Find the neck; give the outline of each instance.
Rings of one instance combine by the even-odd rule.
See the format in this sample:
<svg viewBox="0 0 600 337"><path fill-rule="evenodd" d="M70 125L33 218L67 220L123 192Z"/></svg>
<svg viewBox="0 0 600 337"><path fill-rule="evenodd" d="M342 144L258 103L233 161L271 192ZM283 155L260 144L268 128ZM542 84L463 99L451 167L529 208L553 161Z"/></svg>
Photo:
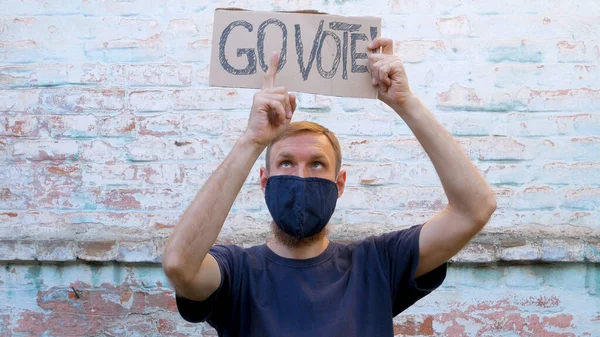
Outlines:
<svg viewBox="0 0 600 337"><path fill-rule="evenodd" d="M275 238L267 242L267 246L275 253L280 256L285 258L296 259L306 259L313 258L319 255L325 251L329 244L329 241L325 235L319 239L301 246L292 246L285 244L281 242Z"/></svg>

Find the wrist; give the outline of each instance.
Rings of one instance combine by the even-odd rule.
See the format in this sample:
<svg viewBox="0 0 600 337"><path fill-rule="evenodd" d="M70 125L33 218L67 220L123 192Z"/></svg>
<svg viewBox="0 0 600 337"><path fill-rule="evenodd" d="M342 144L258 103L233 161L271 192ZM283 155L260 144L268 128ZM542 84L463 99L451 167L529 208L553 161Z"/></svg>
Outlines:
<svg viewBox="0 0 600 337"><path fill-rule="evenodd" d="M400 117L405 118L410 117L418 113L422 105L420 101L417 96L411 94L400 102L392 106L393 109Z"/></svg>
<svg viewBox="0 0 600 337"><path fill-rule="evenodd" d="M255 141L245 133L236 141L236 142L235 146L241 148L245 151L247 151L257 157L263 152L266 147L266 145L260 144Z"/></svg>

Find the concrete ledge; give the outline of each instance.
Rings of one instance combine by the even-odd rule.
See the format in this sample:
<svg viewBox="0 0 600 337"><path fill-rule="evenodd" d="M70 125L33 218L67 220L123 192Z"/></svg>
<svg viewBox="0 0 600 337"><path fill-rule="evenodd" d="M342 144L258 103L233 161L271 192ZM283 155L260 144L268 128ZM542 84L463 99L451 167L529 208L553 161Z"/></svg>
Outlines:
<svg viewBox="0 0 600 337"><path fill-rule="evenodd" d="M116 261L121 262L160 263L162 252L167 241L167 237L134 239L129 238L97 239L0 239L0 261L45 261L49 262L74 261L78 260L96 262ZM531 238L519 238L503 233L482 233L452 259L452 263L483 264L499 262L583 262L600 263L600 238L596 236L590 236L583 238L568 238L537 235ZM235 243L244 246L249 246L260 243L244 242L240 243L227 240L219 240L218 243ZM337 240L344 242L348 240Z"/></svg>

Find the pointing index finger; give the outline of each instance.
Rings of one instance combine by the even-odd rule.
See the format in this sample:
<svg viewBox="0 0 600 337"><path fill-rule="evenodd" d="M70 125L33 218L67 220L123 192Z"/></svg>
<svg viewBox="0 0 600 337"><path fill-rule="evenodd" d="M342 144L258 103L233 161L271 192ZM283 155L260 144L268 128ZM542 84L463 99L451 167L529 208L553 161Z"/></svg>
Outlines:
<svg viewBox="0 0 600 337"><path fill-rule="evenodd" d="M264 76L264 78L262 88L263 89L273 88L274 86L275 78L277 71L279 60L279 54L276 52L274 52L271 58L271 61L268 69Z"/></svg>

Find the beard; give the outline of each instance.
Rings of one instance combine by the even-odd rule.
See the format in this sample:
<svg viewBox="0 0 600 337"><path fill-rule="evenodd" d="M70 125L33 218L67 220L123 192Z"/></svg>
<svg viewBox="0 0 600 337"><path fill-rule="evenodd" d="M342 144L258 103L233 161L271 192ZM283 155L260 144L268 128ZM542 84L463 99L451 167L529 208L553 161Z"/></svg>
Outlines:
<svg viewBox="0 0 600 337"><path fill-rule="evenodd" d="M310 236L299 239L286 233L279 228L273 221L271 224L271 229L274 237L277 241L285 246L292 248L302 248L307 247L323 239L329 234L329 230L327 226L324 229L318 233L314 234Z"/></svg>

